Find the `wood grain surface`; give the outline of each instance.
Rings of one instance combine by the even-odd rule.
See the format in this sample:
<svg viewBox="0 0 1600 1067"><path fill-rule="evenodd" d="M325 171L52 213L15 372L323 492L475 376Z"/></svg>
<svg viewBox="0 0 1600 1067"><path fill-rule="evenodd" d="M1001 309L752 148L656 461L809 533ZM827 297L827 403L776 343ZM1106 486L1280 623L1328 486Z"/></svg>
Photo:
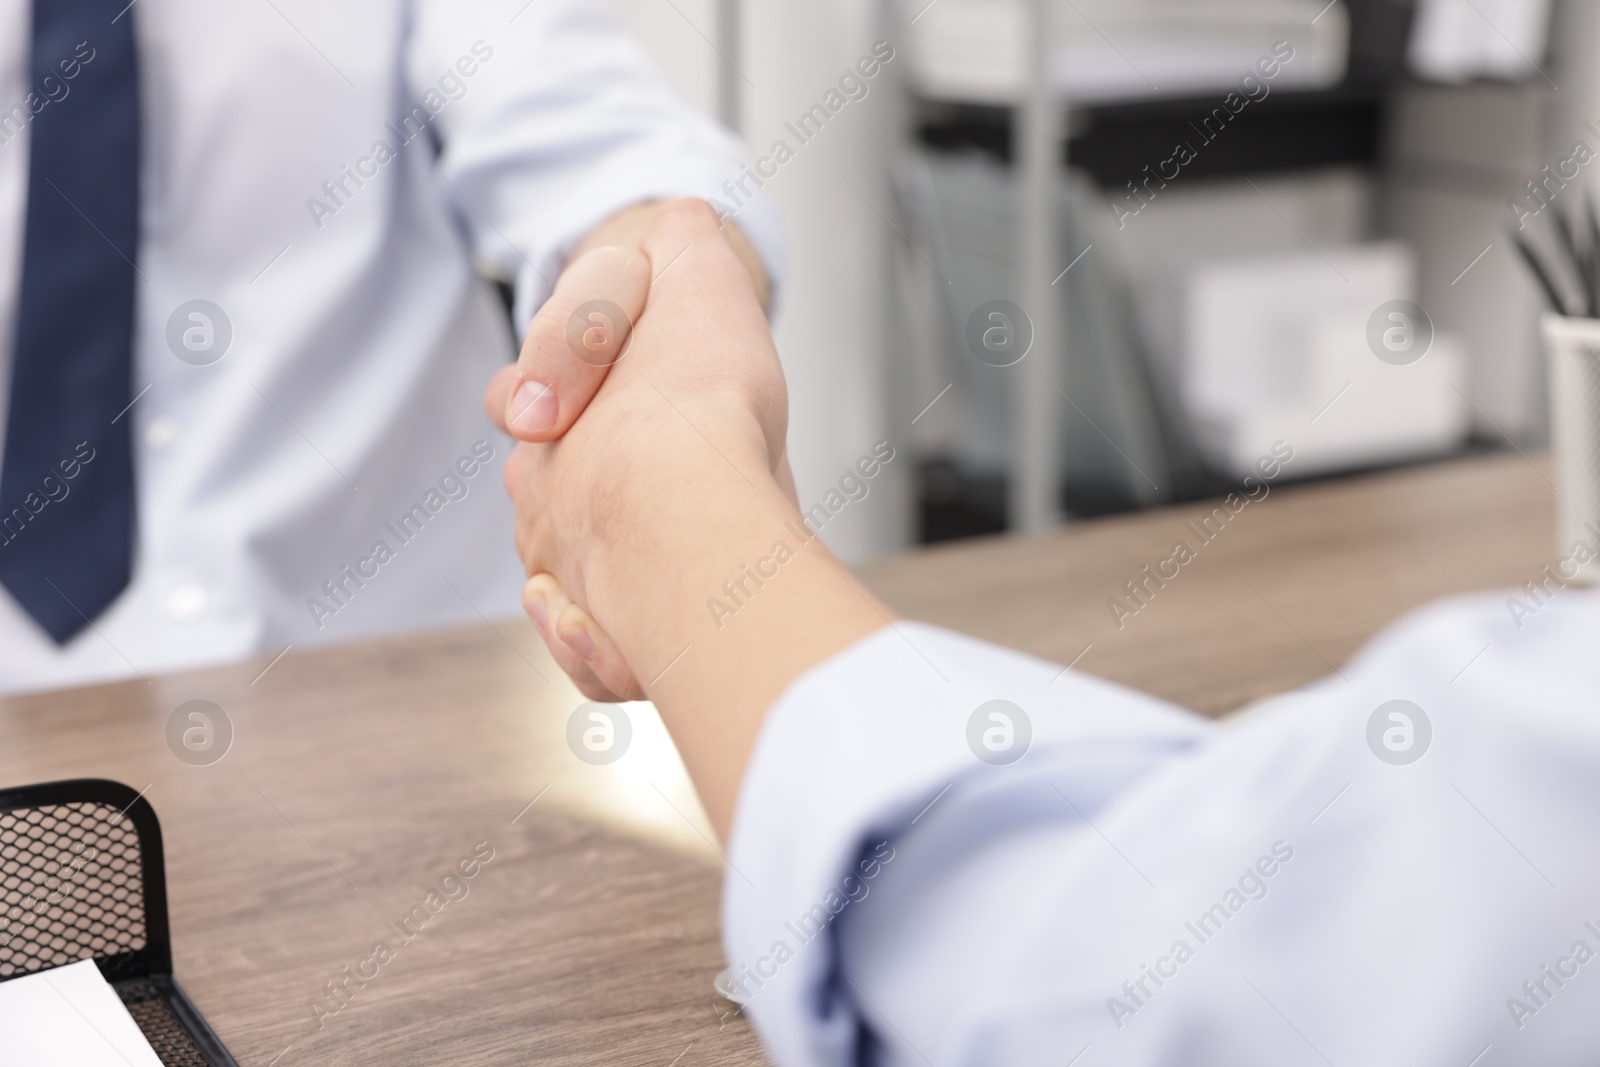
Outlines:
<svg viewBox="0 0 1600 1067"><path fill-rule="evenodd" d="M1139 688L1213 717L1330 673L1377 631L1406 612L1438 597L1524 583L1556 559L1553 489L1544 456L1527 459L1515 452L1313 484L1279 487L1233 516L1205 543L1192 526L1213 511L1215 500L1071 526L1053 535L1023 539L998 538L901 555L861 570L865 582L897 611L1066 664L1099 676ZM1138 613L1116 618L1106 602L1126 598L1124 583L1142 579L1142 569L1171 558L1176 541L1185 541L1195 554L1163 588L1150 584Z"/></svg>
<svg viewBox="0 0 1600 1067"><path fill-rule="evenodd" d="M164 823L176 975L244 1067L314 1064L630 1064L687 1067L763 1062L754 1034L711 990L712 975L723 965L718 939L719 861L677 755L648 705L627 706L635 733L624 757L610 766L585 765L566 746L566 718L583 700L560 676L525 621L287 655L254 683L267 662L0 701L0 783L14 785L73 777L109 777L143 789ZM177 706L194 698L215 701L236 731L228 754L208 767L182 763L167 746L167 720ZM483 841L494 858L406 944L385 925L402 918ZM325 985L371 957L377 941L388 942L394 955L335 1015L318 1017L310 1004L330 1001Z"/></svg>
<svg viewBox="0 0 1600 1067"><path fill-rule="evenodd" d="M764 1062L750 1027L710 992L721 958L717 935L720 856L672 746L647 704L627 707L635 733L626 756L607 767L584 764L567 748L567 720L583 699L563 681L525 621L306 651L180 675L0 700L0 785L95 775L144 788L165 826L176 974L242 1064L630 1064L683 1067ZM1528 580L1554 556L1551 485L1533 463L1513 454L1272 492L1244 509L1119 628L1105 604L1182 540L1199 541L1186 523L1211 509L1194 505L1081 524L1045 538L992 540L910 553L863 569L864 580L900 612L1055 659L1214 714L1324 674L1396 615L1437 596ZM318 1017L312 1003L331 1004L325 986L396 938L385 925L401 918L477 847L494 858L334 1014ZM167 744L168 720L181 702L215 701L235 731L226 756L204 767L181 762Z"/></svg>

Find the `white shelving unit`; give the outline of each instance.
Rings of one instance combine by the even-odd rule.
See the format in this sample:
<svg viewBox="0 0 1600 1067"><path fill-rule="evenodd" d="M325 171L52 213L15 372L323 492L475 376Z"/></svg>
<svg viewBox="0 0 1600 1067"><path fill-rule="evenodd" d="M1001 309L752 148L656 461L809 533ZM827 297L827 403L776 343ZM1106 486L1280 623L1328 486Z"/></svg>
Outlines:
<svg viewBox="0 0 1600 1067"><path fill-rule="evenodd" d="M1056 204L1057 170L1065 126L1064 104L1057 99L1049 80L1052 0L1027 0L1028 31L1027 80L1014 125L1019 197L1016 221L1017 274L1021 304L1033 325L1032 346L1013 374L1013 467L1008 501L1009 525L1017 532L1041 532L1061 523L1060 434L1058 388L1066 390L1066 383L1059 380L1063 369L1065 332L1052 290L1058 267Z"/></svg>

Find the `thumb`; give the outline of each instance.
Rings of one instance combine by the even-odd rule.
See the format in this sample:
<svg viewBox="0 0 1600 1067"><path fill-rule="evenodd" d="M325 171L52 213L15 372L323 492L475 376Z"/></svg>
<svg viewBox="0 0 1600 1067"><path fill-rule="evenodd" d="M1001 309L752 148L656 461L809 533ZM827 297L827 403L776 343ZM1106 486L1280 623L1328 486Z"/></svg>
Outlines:
<svg viewBox="0 0 1600 1067"><path fill-rule="evenodd" d="M609 246L593 249L573 262L560 278L554 292L530 324L516 368L515 379L497 376L490 403L502 400L503 426L515 437L532 443L560 438L583 412L614 364L626 352L633 325L643 310L649 285L650 261L637 249Z"/></svg>

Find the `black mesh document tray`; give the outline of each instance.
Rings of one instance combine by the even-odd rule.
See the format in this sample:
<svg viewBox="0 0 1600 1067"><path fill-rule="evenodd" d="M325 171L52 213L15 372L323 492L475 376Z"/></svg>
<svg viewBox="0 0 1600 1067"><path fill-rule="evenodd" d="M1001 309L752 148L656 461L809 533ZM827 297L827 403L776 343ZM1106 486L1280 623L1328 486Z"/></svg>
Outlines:
<svg viewBox="0 0 1600 1067"><path fill-rule="evenodd" d="M151 1043L161 1061L170 1067L238 1067L234 1060L172 976L162 842L158 820L152 806L130 787L109 780L79 779L0 791L0 982L92 957Z"/></svg>

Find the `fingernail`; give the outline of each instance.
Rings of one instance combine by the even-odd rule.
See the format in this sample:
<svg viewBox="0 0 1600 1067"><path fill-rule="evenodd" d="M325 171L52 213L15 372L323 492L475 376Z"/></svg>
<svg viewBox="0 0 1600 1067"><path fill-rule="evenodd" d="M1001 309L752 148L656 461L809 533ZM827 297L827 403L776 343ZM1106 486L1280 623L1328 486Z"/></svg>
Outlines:
<svg viewBox="0 0 1600 1067"><path fill-rule="evenodd" d="M572 629L560 633L561 640L586 661L592 662L596 655L596 648L590 636L583 629Z"/></svg>
<svg viewBox="0 0 1600 1067"><path fill-rule="evenodd" d="M523 433L532 434L546 432L555 425L558 413L558 399L551 387L535 380L522 380L514 392L510 405L509 427Z"/></svg>
<svg viewBox="0 0 1600 1067"><path fill-rule="evenodd" d="M529 600L526 606L526 611L538 629L542 632L547 630L549 625L549 618L548 607L543 596L533 595Z"/></svg>

